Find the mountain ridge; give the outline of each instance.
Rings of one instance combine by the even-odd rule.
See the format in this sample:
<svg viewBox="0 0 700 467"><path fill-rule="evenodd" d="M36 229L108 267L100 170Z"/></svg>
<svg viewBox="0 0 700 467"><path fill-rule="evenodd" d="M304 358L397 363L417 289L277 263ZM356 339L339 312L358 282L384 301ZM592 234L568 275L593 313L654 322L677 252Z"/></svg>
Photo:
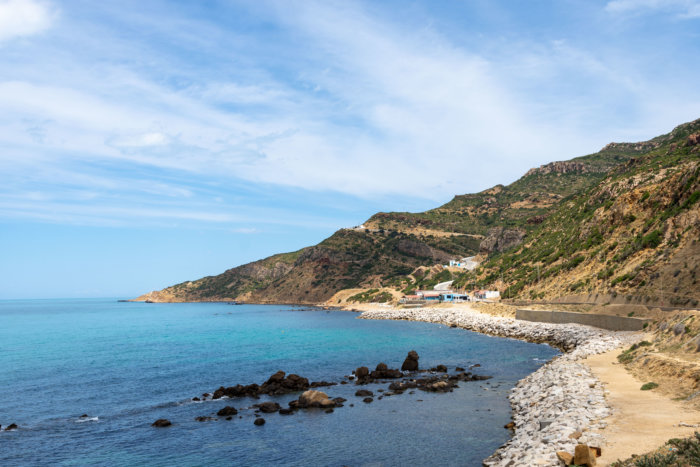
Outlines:
<svg viewBox="0 0 700 467"><path fill-rule="evenodd" d="M580 204L585 196L599 196L593 190L605 183L611 195L621 196L621 192L610 191L608 179L616 175L623 177L637 166L645 165L647 172L663 170L653 166L663 154L681 154L675 165L682 165L695 157L700 146L686 145L694 133L700 131L700 119L676 127L670 132L647 141L634 143L610 143L598 152L564 161L555 161L530 170L522 177L509 185L498 185L478 193L458 195L440 207L420 213L396 212L374 214L363 224L364 228L341 229L318 244L294 252L275 255L230 269L221 274L179 284L143 295L135 300L164 301L242 301L260 303L294 303L313 304L325 302L340 290L385 287L405 291L428 284L439 274L443 280L448 275L433 267L453 259L480 254L487 260L485 266L498 267L500 275L505 265L492 262L506 257L505 251L515 250L537 239L536 235L547 235L548 229L561 228L549 217L562 215L562 209L574 200ZM523 293L531 297L534 293L513 274L497 284L491 271L481 268L474 275L456 274L455 278L458 285L498 285L513 296ZM652 216L652 212L646 208L643 215Z"/></svg>

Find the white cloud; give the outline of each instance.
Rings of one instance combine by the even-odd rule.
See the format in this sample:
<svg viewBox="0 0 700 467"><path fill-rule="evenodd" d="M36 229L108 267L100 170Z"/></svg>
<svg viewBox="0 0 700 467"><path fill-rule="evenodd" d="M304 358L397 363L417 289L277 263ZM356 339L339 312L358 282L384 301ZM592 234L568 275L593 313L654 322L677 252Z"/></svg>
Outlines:
<svg viewBox="0 0 700 467"><path fill-rule="evenodd" d="M45 3L32 0L2 0L0 3L0 42L19 37L30 36L41 32L47 29L51 24L54 14L51 8Z"/></svg>
<svg viewBox="0 0 700 467"><path fill-rule="evenodd" d="M361 9L361 4L306 2L292 6L277 2L278 17L265 20L278 23L281 37L294 37L293 45L273 43L275 64L246 50L242 57L202 56L203 69L181 65L192 58L178 56L179 45L194 35L206 41L208 24L180 22L168 34L167 48L150 50L150 39L125 39L118 34L94 38L101 45L97 56L75 51L69 44L88 41L78 26L67 44L44 44L30 60L14 57L0 71L0 142L0 174L13 182L15 192L35 193L35 186L63 181L76 189L59 191L54 205L69 218L82 219L98 213L73 207L78 192L99 193L93 204L104 204L105 191L118 192L103 214L124 221L130 216L115 207L140 205L139 200L159 199L147 208L169 213L170 219L217 222L246 222L231 216L195 218L171 208L171 200L212 215L232 207L221 202L197 206L198 194L189 181L228 180L296 187L319 192L337 192L370 198L398 195L437 201L514 180L530 167L596 150L626 129L631 140L648 131L652 137L684 116L696 117L695 95L656 79L647 80L626 57L614 59L566 40L532 43L511 42L487 56L482 47L454 43L442 31L412 28ZM198 50L215 54L224 49L225 35L218 33L211 43L197 43ZM620 122L611 107L621 102L634 104L634 117ZM178 173L175 180L152 180L142 173ZM22 205L30 212L52 216L40 206L31 212L29 195ZM131 218L150 218L150 211L136 211ZM620 0L608 4L611 9L629 8ZM169 28L168 15L159 20L158 28ZM89 164L109 166L109 170L94 171ZM129 173L142 174L129 181ZM262 39L253 37L246 46Z"/></svg>
<svg viewBox="0 0 700 467"><path fill-rule="evenodd" d="M611 0L606 5L605 10L614 13L637 13L657 11L675 12L680 18L696 18L700 17L700 2L697 0Z"/></svg>

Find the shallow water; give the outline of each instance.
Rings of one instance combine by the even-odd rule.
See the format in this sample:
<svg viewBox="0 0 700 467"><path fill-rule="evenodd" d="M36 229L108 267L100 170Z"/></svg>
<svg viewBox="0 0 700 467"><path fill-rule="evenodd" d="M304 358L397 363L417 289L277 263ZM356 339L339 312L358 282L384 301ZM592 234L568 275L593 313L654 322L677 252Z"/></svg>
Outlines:
<svg viewBox="0 0 700 467"><path fill-rule="evenodd" d="M558 353L548 346L498 338L427 323L359 320L353 312L310 310L286 306L118 303L114 300L37 300L29 301L0 301L0 425L19 424L20 430L0 433L0 465L174 465L199 465L221 463L228 465L477 465L509 438L503 426L511 418L507 395L515 383ZM381 361L397 369L412 348L419 352L421 368L444 364L451 368L481 363L475 372L494 376L490 381L464 382L452 394L421 393L392 396L366 404L353 395L357 387L351 384L322 388L330 397L345 396L347 403L330 415L318 410L297 412L293 415L265 414L267 422L263 427L253 426L253 410L242 410L233 421L196 422L195 416L213 415L226 404L241 409L271 398L283 405L299 395L191 403L191 398L224 385L262 383L278 369L314 380L340 381L359 365L373 367ZM168 418L174 425L162 430L149 426L157 418ZM388 384L365 386L375 392ZM87 412L89 420L78 418Z"/></svg>

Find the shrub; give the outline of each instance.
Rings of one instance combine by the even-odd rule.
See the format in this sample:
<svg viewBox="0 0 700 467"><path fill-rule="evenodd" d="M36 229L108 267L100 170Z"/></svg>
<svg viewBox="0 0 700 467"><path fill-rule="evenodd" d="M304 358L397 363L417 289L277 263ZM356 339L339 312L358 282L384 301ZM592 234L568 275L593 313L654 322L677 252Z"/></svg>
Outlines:
<svg viewBox="0 0 700 467"><path fill-rule="evenodd" d="M634 465L636 467L668 467L676 465L677 458L675 453L658 453L654 454L648 454L641 457L635 460Z"/></svg>
<svg viewBox="0 0 700 467"><path fill-rule="evenodd" d="M642 385L640 389L644 391L654 389L658 387L658 384L654 382L650 382L643 385Z"/></svg>
<svg viewBox="0 0 700 467"><path fill-rule="evenodd" d="M661 244L662 240L662 233L658 228L650 233L642 237L641 244L642 248L655 248Z"/></svg>

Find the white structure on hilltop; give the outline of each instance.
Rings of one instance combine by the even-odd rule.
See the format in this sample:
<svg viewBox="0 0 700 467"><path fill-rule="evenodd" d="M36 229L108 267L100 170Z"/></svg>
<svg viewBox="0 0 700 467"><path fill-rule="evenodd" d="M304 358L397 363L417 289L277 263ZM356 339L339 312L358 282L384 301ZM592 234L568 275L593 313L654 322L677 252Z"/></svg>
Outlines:
<svg viewBox="0 0 700 467"><path fill-rule="evenodd" d="M467 257L460 260L450 260L449 265L444 267L454 267L461 268L467 270L473 270L480 264L476 261L474 256L470 257Z"/></svg>

